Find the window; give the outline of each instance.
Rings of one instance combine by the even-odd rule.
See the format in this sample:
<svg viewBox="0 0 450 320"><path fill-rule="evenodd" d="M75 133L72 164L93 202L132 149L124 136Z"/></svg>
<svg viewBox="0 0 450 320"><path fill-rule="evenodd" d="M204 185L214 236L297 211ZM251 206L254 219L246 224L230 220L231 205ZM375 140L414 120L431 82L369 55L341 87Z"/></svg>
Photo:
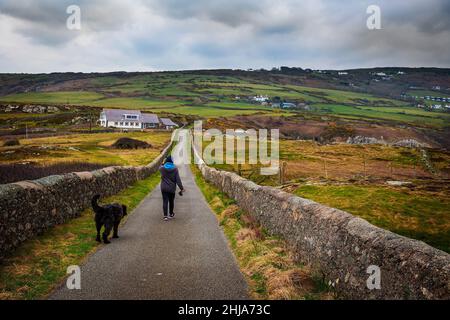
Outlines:
<svg viewBox="0 0 450 320"><path fill-rule="evenodd" d="M128 126L130 124L127 122L125 122L125 126Z"/></svg>
<svg viewBox="0 0 450 320"><path fill-rule="evenodd" d="M118 124L118 122L114 122L114 125L117 126Z"/></svg>
<svg viewBox="0 0 450 320"><path fill-rule="evenodd" d="M120 122L120 124L122 127L124 123L122 122Z"/></svg>

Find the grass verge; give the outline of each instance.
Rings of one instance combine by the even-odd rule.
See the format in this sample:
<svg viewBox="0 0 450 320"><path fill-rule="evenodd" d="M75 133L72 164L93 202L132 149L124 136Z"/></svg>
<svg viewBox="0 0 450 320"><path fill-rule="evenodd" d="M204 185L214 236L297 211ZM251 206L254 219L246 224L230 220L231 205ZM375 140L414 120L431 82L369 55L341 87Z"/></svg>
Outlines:
<svg viewBox="0 0 450 320"><path fill-rule="evenodd" d="M269 235L250 215L239 208L234 201L221 192L215 187L205 181L197 167L192 164L191 168L195 176L196 182L210 206L217 216L241 269L247 280L251 297L255 299L282 299L286 300L303 299L332 299L333 295L320 276L313 273L309 268L294 261L293 257L286 244L282 239Z"/></svg>
<svg viewBox="0 0 450 320"><path fill-rule="evenodd" d="M360 217L377 226L386 229L404 236L423 241L434 247L444 251L450 253L450 201L446 192L415 191L404 188L396 188L384 186L357 186L353 185L341 186L312 186L304 185L295 190L293 194L336 208L346 211Z"/></svg>
<svg viewBox="0 0 450 320"><path fill-rule="evenodd" d="M77 218L52 228L36 238L27 241L0 265L0 299L37 299L44 298L66 275L67 266L82 264L86 257L100 246L95 240L95 227L92 209L87 209ZM101 201L106 203L117 202L127 205L130 213L159 182L159 174L155 173L148 178L137 182L121 192Z"/></svg>

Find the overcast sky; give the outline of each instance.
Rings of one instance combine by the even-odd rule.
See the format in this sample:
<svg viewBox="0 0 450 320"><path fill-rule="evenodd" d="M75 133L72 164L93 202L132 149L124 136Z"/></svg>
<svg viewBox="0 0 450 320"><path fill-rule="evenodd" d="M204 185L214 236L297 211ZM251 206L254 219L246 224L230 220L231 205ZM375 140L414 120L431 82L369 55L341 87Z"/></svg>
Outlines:
<svg viewBox="0 0 450 320"><path fill-rule="evenodd" d="M381 66L425 66L450 67L450 0L344 0L106 0L0 0L0 72L44 72L67 71L98 72L123 70L134 71L229 68L269 68L283 65L319 69L338 69ZM366 26L367 15L366 10L370 4L377 4L381 9L382 30L369 30ZM81 30L68 30L66 26L67 15L66 10L71 3L81 7Z"/></svg>

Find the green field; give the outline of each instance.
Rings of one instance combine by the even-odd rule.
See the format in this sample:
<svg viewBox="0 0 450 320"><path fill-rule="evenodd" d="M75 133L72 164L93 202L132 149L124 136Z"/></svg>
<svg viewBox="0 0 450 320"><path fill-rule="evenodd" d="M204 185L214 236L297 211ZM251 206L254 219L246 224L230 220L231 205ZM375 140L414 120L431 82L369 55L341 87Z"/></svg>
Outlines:
<svg viewBox="0 0 450 320"><path fill-rule="evenodd" d="M423 241L443 251L450 252L450 202L447 196L437 193L401 190L380 186L303 186L294 191L297 195L340 209L344 210L361 217L375 225L405 236Z"/></svg>
<svg viewBox="0 0 450 320"><path fill-rule="evenodd" d="M83 104L81 103L92 102L103 98L105 97L101 94L93 92L79 91L70 91L68 92L62 91L60 92L46 92L24 93L9 95L0 97L0 101L6 103L10 102L19 103L37 103L60 104Z"/></svg>
<svg viewBox="0 0 450 320"><path fill-rule="evenodd" d="M402 122L422 126L441 127L450 125L450 113L442 113L430 112L415 108L409 107L378 107L354 106L330 104L318 104L313 106L321 113L332 114L353 119L361 119L384 120Z"/></svg>

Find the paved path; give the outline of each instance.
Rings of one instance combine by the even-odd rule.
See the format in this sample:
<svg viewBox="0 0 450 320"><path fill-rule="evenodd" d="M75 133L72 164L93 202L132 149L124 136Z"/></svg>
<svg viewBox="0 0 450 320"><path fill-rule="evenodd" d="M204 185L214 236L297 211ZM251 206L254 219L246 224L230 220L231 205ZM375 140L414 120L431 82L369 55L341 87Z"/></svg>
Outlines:
<svg viewBox="0 0 450 320"><path fill-rule="evenodd" d="M176 219L166 222L162 221L162 198L159 187L155 188L134 211L126 223L119 231L120 239L112 239L112 243L102 247L88 258L87 262L81 267L81 290L67 290L64 283L50 295L49 299L243 299L248 298L246 283L228 246L224 235L218 225L217 219L208 206L201 192L195 183L194 178L189 166L180 166L180 175L187 191L182 198L177 195L175 206Z"/></svg>

